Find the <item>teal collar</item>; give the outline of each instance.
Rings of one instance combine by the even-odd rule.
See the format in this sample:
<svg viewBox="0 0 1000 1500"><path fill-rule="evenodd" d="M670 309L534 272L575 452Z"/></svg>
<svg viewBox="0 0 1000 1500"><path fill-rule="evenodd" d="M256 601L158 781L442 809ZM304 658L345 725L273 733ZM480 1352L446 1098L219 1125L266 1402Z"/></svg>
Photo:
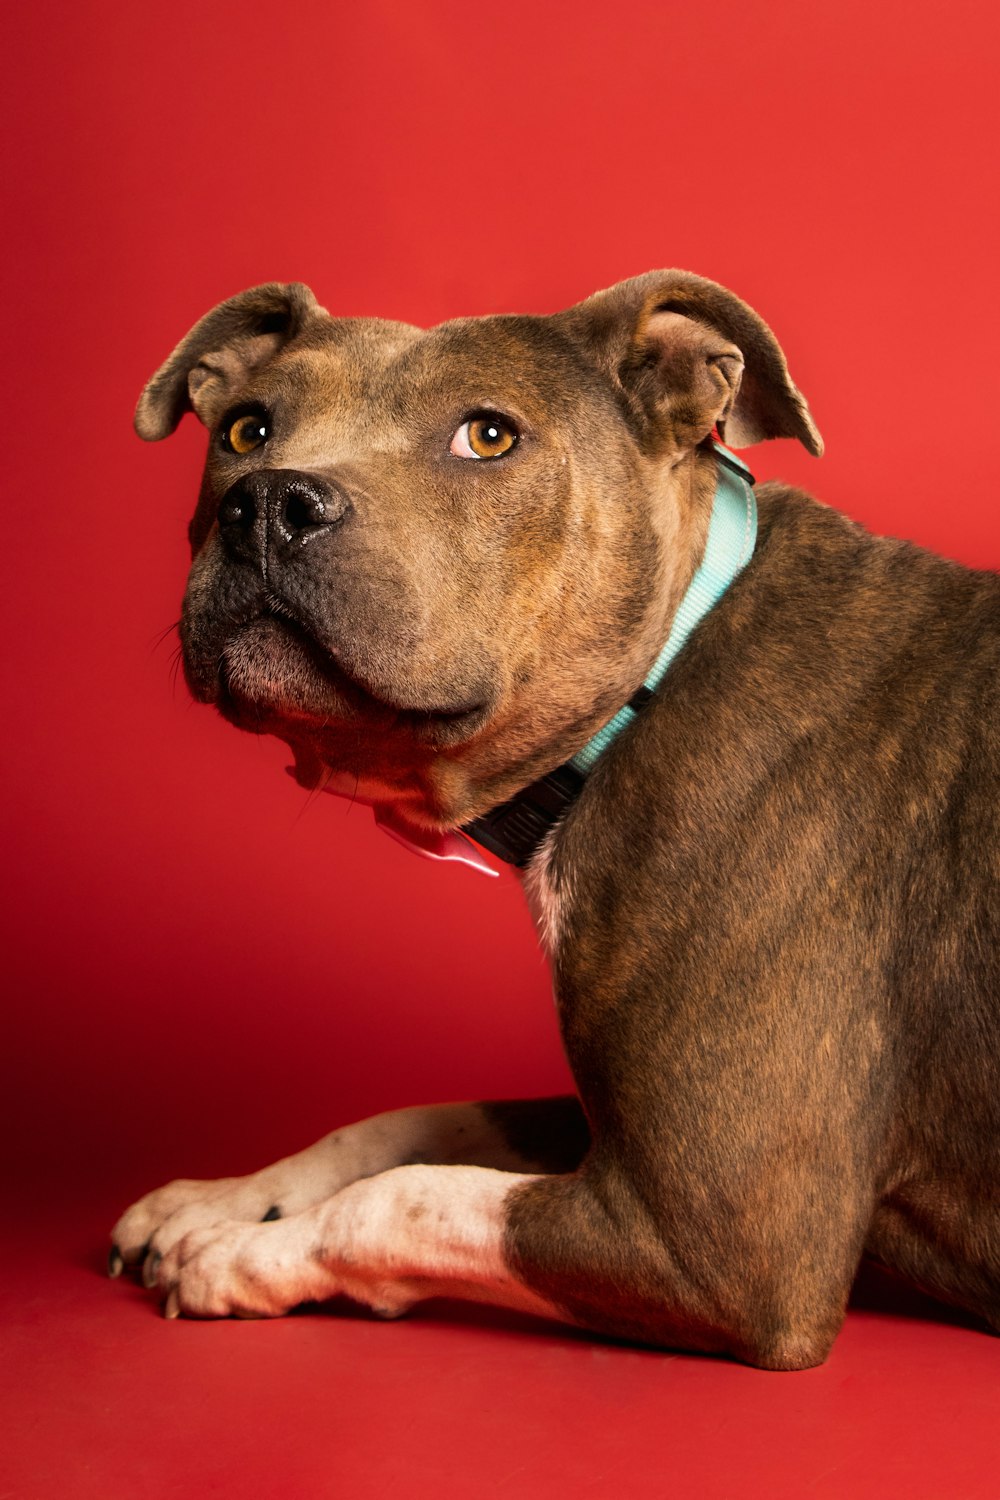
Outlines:
<svg viewBox="0 0 1000 1500"><path fill-rule="evenodd" d="M660 684L668 668L698 624L718 602L752 556L757 534L757 511L752 474L741 460L717 443L713 444L719 457L717 483L704 555L676 612L668 638L639 691L639 705L630 699L568 763L585 776L621 731L630 724Z"/></svg>
<svg viewBox="0 0 1000 1500"><path fill-rule="evenodd" d="M523 867L578 793L597 760L654 696L669 666L701 620L715 606L752 556L757 536L757 510L751 472L739 458L717 442L717 483L704 556L677 610L666 642L638 691L568 762L519 792L515 797L466 825L461 831L505 862Z"/></svg>

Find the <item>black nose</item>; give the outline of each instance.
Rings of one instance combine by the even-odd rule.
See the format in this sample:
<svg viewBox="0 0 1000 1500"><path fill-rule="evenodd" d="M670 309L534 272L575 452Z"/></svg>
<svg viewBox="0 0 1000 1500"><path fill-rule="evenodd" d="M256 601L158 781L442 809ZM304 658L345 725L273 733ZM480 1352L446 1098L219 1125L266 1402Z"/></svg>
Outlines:
<svg viewBox="0 0 1000 1500"><path fill-rule="evenodd" d="M340 524L350 508L350 500L340 489L315 476L288 469L256 470L238 480L224 495L218 510L219 531L227 550L239 561L264 563L269 549L299 547Z"/></svg>

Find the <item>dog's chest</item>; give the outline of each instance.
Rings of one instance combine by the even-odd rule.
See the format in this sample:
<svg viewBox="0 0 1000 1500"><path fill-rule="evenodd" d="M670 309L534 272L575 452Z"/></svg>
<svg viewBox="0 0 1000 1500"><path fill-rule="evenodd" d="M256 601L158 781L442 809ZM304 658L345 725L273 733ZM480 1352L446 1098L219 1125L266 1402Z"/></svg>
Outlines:
<svg viewBox="0 0 1000 1500"><path fill-rule="evenodd" d="M523 878L523 889L542 947L550 961L554 961L563 935L572 898L571 879L562 868L557 875L553 867L554 843L559 831L558 824L545 838L525 871Z"/></svg>

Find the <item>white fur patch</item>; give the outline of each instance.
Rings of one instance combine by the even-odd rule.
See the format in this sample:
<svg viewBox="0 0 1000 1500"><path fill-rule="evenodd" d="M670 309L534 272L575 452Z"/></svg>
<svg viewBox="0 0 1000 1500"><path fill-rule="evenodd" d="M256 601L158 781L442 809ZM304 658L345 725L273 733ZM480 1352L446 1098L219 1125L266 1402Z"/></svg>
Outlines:
<svg viewBox="0 0 1000 1500"><path fill-rule="evenodd" d="M324 1203L289 1218L266 1224L220 1224L189 1233L163 1256L155 1277L166 1298L166 1316L275 1316L304 1301L345 1295L387 1317L399 1316L419 1301L433 1297L457 1297L563 1319L567 1316L520 1281L509 1268L504 1253L508 1198L518 1187L541 1180L536 1176L481 1167L408 1165L354 1183Z"/></svg>
<svg viewBox="0 0 1000 1500"><path fill-rule="evenodd" d="M525 871L523 878L524 893L543 948L550 960L555 958L563 933L566 913L572 898L571 883L563 872L557 883L551 869L554 841L558 828L558 824L545 838Z"/></svg>
<svg viewBox="0 0 1000 1500"><path fill-rule="evenodd" d="M426 1297L455 1296L552 1316L556 1309L512 1276L503 1254L507 1198L516 1187L539 1180L535 1175L464 1166L405 1166L353 1185L326 1205L321 1256L335 1277L336 1289L386 1315L395 1316Z"/></svg>

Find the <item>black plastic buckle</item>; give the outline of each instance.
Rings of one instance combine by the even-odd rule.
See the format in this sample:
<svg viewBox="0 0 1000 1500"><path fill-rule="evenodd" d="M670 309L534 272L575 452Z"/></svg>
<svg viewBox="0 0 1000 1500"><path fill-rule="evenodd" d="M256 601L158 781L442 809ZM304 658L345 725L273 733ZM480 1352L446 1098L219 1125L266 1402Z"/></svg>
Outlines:
<svg viewBox="0 0 1000 1500"><path fill-rule="evenodd" d="M585 781L582 773L567 763L562 765L522 790L513 798L466 824L463 829L473 840L507 863L523 868L529 861L546 835L578 795Z"/></svg>

